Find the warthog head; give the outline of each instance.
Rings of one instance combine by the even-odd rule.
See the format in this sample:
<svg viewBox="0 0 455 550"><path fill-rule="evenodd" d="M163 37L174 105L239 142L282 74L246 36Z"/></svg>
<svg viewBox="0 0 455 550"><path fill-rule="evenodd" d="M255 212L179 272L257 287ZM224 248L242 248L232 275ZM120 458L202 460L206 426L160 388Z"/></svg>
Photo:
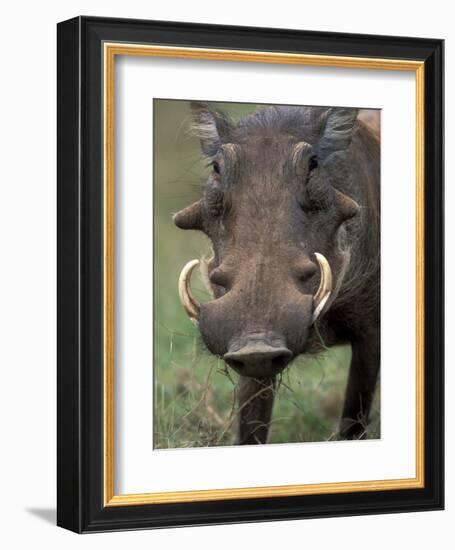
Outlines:
<svg viewBox="0 0 455 550"><path fill-rule="evenodd" d="M179 282L180 297L188 316L198 324L206 347L242 375L257 378L270 377L280 372L293 358L307 350L308 339L316 320L328 310L350 254L345 247L345 223L358 212L358 204L335 187L339 178L349 178L349 148L357 117L357 109L306 107L266 107L234 124L224 114L201 103L192 103L196 131L201 141L202 150L212 168L201 199L175 215L174 220L178 228L204 231L213 244L213 257L205 264L206 278L215 298L204 305L196 301L190 287L191 273L200 262L194 259L183 268Z"/></svg>

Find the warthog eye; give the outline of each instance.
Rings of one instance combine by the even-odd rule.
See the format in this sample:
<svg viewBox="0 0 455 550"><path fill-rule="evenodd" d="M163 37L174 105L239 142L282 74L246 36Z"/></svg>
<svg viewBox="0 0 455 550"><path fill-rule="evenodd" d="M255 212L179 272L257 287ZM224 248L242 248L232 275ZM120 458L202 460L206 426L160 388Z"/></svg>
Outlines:
<svg viewBox="0 0 455 550"><path fill-rule="evenodd" d="M220 167L218 162L217 161L213 161L212 164L213 171L217 174L220 174Z"/></svg>
<svg viewBox="0 0 455 550"><path fill-rule="evenodd" d="M205 194L205 201L207 212L211 218L215 218L221 215L223 210L224 198L224 194L217 184L216 186L207 187Z"/></svg>
<svg viewBox="0 0 455 550"><path fill-rule="evenodd" d="M318 167L318 160L316 155L312 155L309 160L308 168L310 172Z"/></svg>

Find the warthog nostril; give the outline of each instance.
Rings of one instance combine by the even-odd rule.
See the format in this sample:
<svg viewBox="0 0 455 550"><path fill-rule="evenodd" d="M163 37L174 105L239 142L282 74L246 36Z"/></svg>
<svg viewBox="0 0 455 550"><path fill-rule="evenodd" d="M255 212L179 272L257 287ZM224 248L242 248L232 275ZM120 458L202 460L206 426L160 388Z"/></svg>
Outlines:
<svg viewBox="0 0 455 550"><path fill-rule="evenodd" d="M232 368L240 372L241 370L244 366L243 362L237 360L231 359L224 357L225 362Z"/></svg>
<svg viewBox="0 0 455 550"><path fill-rule="evenodd" d="M273 367L280 370L282 369L288 364L290 357L288 354L280 354L280 355L273 358L272 361L272 367Z"/></svg>
<svg viewBox="0 0 455 550"><path fill-rule="evenodd" d="M239 350L226 353L223 358L228 365L244 376L259 377L264 377L279 373L290 361L292 357L292 352L285 347L274 347L267 344L256 343L248 344Z"/></svg>

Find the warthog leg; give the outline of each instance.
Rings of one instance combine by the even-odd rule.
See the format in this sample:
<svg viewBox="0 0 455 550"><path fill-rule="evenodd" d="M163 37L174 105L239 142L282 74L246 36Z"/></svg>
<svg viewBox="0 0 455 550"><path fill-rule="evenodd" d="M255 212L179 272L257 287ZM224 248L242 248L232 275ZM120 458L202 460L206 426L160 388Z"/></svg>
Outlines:
<svg viewBox="0 0 455 550"><path fill-rule="evenodd" d="M237 444L245 445L250 444L259 444L266 443L273 407L275 387L275 377L260 379L249 378L240 376L239 401L239 427Z"/></svg>
<svg viewBox="0 0 455 550"><path fill-rule="evenodd" d="M372 334L355 339L352 343L352 355L344 406L339 432L340 438L345 439L366 439L366 430L377 381L380 362L379 336L375 330Z"/></svg>

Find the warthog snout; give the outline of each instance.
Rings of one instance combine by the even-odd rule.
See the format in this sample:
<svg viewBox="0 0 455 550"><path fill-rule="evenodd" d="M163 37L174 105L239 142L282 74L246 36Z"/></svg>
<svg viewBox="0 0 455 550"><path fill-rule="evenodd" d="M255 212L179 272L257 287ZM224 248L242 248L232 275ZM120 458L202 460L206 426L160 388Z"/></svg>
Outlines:
<svg viewBox="0 0 455 550"><path fill-rule="evenodd" d="M231 346L231 349L223 357L226 363L240 374L247 377L260 378L272 376L278 374L288 365L292 358L292 353L288 348L283 345L274 346L263 340L251 339L238 349L234 349L238 346Z"/></svg>

